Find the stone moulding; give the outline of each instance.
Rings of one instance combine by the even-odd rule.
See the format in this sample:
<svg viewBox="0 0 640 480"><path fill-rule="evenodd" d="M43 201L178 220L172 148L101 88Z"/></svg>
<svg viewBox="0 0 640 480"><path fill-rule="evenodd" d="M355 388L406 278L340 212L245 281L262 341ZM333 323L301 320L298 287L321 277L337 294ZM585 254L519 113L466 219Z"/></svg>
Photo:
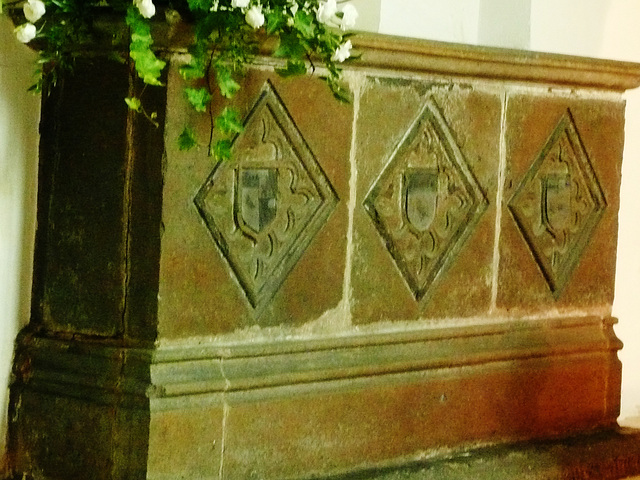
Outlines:
<svg viewBox="0 0 640 480"><path fill-rule="evenodd" d="M618 91L628 90L638 86L638 64L633 63L520 50L468 45L367 33L359 33L351 38L355 50L361 52L362 56L357 63L350 64L348 68L438 75L457 78L468 77L530 83L542 83L560 86L573 86ZM172 51L186 52L188 25L176 25L167 34L167 42L159 45ZM264 62L269 64L280 63L270 55L278 46L267 37L261 47Z"/></svg>
<svg viewBox="0 0 640 480"><path fill-rule="evenodd" d="M618 91L622 91L638 87L638 64L626 62L587 58L564 55L486 47L475 47L423 40L367 34L361 34L354 38L354 47L363 51L363 55L357 66L363 68L448 76L456 78L467 77L529 83L541 83L559 86L590 88Z"/></svg>
<svg viewBox="0 0 640 480"><path fill-rule="evenodd" d="M158 399L222 392L253 390L271 387L393 374L405 372L460 368L497 362L514 362L520 360L615 352L623 346L613 333L614 318L602 319L596 316L547 320L531 320L515 325L511 322L488 325L389 333L377 333L330 339L295 340L275 342L228 344L201 340L196 344L170 344L152 348L128 348L100 345L77 348L76 342L25 335L20 340L22 354L29 359L28 366L21 373L25 388L87 399L87 392L96 401L112 402L110 395L120 392L133 400L148 397Z"/></svg>
<svg viewBox="0 0 640 480"><path fill-rule="evenodd" d="M232 101L247 121L247 131L234 142L235 159L224 165L212 166L204 149L180 153L174 141L186 122L208 134L209 118L189 114L178 70L184 59L178 26L167 54L169 65L165 86L144 93L150 110L157 110L160 128L151 127L119 101L131 91L130 71L100 55L77 62L82 75L66 78L43 102L40 172L32 318L17 340L10 405L9 456L14 473L40 479L91 478L96 480L241 479L315 478L435 456L480 445L548 438L614 428L619 409L621 368L611 314L624 113L621 91L640 85L640 65L365 35L352 39L363 59L346 66L345 80L355 97L351 105L338 104L318 78L280 79L272 70L279 60L265 57L247 72L242 89ZM589 211L576 189L602 201ZM571 214L582 213L589 231L581 235ZM523 235L521 226L543 233L531 244ZM569 157L554 155L558 134ZM559 270L535 260L555 256ZM565 264L561 247L573 247L571 261ZM434 269L422 269L423 258L433 259ZM640 462L630 457L628 475Z"/></svg>

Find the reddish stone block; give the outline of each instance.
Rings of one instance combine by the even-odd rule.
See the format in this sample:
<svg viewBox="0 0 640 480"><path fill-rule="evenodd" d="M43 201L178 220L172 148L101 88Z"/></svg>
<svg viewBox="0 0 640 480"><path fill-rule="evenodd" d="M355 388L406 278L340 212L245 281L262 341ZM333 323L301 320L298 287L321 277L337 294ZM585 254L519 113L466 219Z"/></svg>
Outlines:
<svg viewBox="0 0 640 480"><path fill-rule="evenodd" d="M222 461L223 427L223 407L219 403L213 406L201 406L185 405L179 401L180 407L152 411L149 428L149 455L147 463L147 478L160 479L185 478L218 479Z"/></svg>
<svg viewBox="0 0 640 480"><path fill-rule="evenodd" d="M552 308L575 308L610 307L613 301L616 251L617 219L623 143L624 106L623 102L548 95L537 96L520 94L509 97L506 116L506 145L507 165L500 237L500 253L498 306L514 314L518 311L540 311Z"/></svg>
<svg viewBox="0 0 640 480"><path fill-rule="evenodd" d="M226 423L224 477L230 479L260 478L265 479L294 478L303 471L308 476L318 473L326 475L350 469L371 467L399 460L419 457L425 451L440 452L478 444L550 436L614 424L615 418L604 413L602 393L606 386L610 366L619 366L613 354L591 354L582 356L532 359L464 367L453 371L416 372L378 378L373 377L322 384L294 386L228 395L229 411Z"/></svg>
<svg viewBox="0 0 640 480"><path fill-rule="evenodd" d="M201 138L208 139L209 116L188 113L175 65L170 73L169 109L171 113L167 121L168 157L165 175L159 318L161 336L165 338L212 335L250 326L299 325L315 319L336 306L342 298L346 245L347 213L352 116L351 106L336 102L325 84L316 78L284 80L271 73L249 70L242 90L232 102L250 122L236 141L233 158L218 167L207 185L214 166L203 145L194 152L178 152L174 141L185 123L194 125ZM273 182L275 211L262 210L264 226L250 220L239 234L234 224L234 216L253 215L239 212L242 206L232 202L243 192L230 193L237 187L234 178L240 171L263 176L262 195L270 195L267 183ZM261 159L258 149L248 156L247 151L259 147L274 158ZM265 105L259 101L266 88L271 92ZM263 132L263 120L269 123L270 133ZM303 159L304 165L296 163L296 155Z"/></svg>
<svg viewBox="0 0 640 480"><path fill-rule="evenodd" d="M408 320L477 315L488 312L490 305L495 217L496 173L498 168L501 101L498 95L469 87L379 79L370 79L364 90L359 106L357 129L356 166L358 170L357 195L354 217L354 245L352 279L352 311L354 323L369 323L382 320ZM425 187L414 182L432 183ZM420 212L426 206L427 213Z"/></svg>

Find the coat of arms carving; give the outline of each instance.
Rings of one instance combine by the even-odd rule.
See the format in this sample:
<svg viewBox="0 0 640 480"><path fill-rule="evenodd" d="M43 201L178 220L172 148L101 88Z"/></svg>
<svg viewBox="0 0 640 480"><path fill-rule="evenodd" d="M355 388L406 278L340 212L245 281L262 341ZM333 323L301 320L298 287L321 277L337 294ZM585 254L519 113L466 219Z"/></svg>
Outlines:
<svg viewBox="0 0 640 480"><path fill-rule="evenodd" d="M455 259L456 255L486 208L488 203L464 156L456 143L454 136L434 100L430 98L391 156L384 170L371 188L365 200L364 205L390 254L416 300L421 301L438 278Z"/></svg>
<svg viewBox="0 0 640 480"><path fill-rule="evenodd" d="M194 202L221 253L225 258L254 310L258 313L272 299L315 235L322 227L335 207L338 199L327 177L271 84L267 83L245 122L245 130L234 139L231 160L219 162L195 197Z"/></svg>
<svg viewBox="0 0 640 480"><path fill-rule="evenodd" d="M566 284L606 207L606 201L573 119L571 112L566 111L507 205L552 292L557 298Z"/></svg>

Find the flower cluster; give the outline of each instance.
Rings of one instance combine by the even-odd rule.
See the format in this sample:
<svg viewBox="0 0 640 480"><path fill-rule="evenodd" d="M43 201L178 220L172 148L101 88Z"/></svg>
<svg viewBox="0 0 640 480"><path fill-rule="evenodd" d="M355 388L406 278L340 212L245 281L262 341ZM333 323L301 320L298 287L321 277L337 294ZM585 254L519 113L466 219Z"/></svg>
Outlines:
<svg viewBox="0 0 640 480"><path fill-rule="evenodd" d="M46 13L45 3L40 0L29 0L23 4L23 11L27 22L16 27L15 34L20 42L27 43L34 39L37 33L37 29L35 25Z"/></svg>
<svg viewBox="0 0 640 480"><path fill-rule="evenodd" d="M343 31L353 28L357 19L358 15L357 9L352 4L348 4L343 7L341 11L338 11L337 3L336 0L327 0L319 3L316 11L318 21L327 24L332 24L340 27Z"/></svg>
<svg viewBox="0 0 640 480"><path fill-rule="evenodd" d="M134 0L134 4L137 8L142 16L147 19L148 19L154 16L156 12L155 6L152 0Z"/></svg>
<svg viewBox="0 0 640 480"><path fill-rule="evenodd" d="M354 27L358 14L356 8L345 0L24 0L21 7L26 21L15 29L16 36L23 43L38 39L42 79L38 87L55 83L60 71L73 66L73 59L82 45L91 43L96 35L95 18L105 12L121 13L130 31L129 52L123 61L130 61L143 84L161 85L166 62L155 50L151 22L175 22L184 17L194 24L192 43L189 48L190 62L181 68L180 72L186 84L185 95L196 111L211 113L215 89L222 97L231 98L240 87L238 78L257 53L259 43L265 35L279 38L279 45L273 55L283 60L283 66L275 70L282 76L302 75L316 70L318 64L325 68L322 77L338 99L349 100L341 81L341 63L352 58L352 43L345 32ZM222 138L215 144L209 143L210 154L223 158L229 155L231 138L243 128L233 109L224 109L221 117L212 120ZM154 114L145 112L141 88L139 94L125 99L129 107L155 121ZM192 131L187 127L179 139L180 147L186 149L199 144Z"/></svg>

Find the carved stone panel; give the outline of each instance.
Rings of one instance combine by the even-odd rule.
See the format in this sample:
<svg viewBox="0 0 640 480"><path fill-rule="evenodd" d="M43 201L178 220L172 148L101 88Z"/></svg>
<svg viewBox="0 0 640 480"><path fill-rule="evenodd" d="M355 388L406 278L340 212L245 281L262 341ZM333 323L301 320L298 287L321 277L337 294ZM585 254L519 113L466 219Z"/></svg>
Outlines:
<svg viewBox="0 0 640 480"><path fill-rule="evenodd" d="M385 169L367 194L364 205L408 286L417 301L422 300L433 283L452 261L488 204L484 194L469 168L466 160L457 145L453 135L435 102L429 99L391 157Z"/></svg>
<svg viewBox="0 0 640 480"><path fill-rule="evenodd" d="M567 282L606 207L606 200L575 125L571 112L567 110L509 202L509 209L546 280L554 295L558 296Z"/></svg>
<svg viewBox="0 0 640 480"><path fill-rule="evenodd" d="M337 197L327 178L271 84L267 82L258 100L246 119L245 129L233 142L231 160L219 162L197 194L194 201L221 253L228 263L252 307L258 311L270 301L315 235L323 226L337 203Z"/></svg>

